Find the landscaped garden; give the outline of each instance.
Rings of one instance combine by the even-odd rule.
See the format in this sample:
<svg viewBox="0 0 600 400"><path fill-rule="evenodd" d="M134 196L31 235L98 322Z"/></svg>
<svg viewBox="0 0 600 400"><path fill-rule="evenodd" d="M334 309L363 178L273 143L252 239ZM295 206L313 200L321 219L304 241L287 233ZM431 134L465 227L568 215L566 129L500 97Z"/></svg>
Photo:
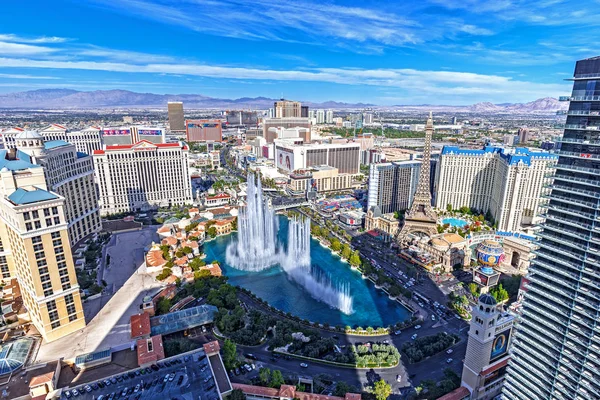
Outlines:
<svg viewBox="0 0 600 400"><path fill-rule="evenodd" d="M458 342L461 339L456 335L443 332L434 335L422 337L410 342L407 342L403 345L402 350L406 355L410 363L416 363L441 352L446 350Z"/></svg>
<svg viewBox="0 0 600 400"><path fill-rule="evenodd" d="M439 218L437 226L438 233L456 233L461 236L464 237L473 232L488 231L495 230L497 226L489 210L485 214L476 209L466 207L462 207L458 209L453 209L452 205L448 204L445 210L438 210L438 214Z"/></svg>

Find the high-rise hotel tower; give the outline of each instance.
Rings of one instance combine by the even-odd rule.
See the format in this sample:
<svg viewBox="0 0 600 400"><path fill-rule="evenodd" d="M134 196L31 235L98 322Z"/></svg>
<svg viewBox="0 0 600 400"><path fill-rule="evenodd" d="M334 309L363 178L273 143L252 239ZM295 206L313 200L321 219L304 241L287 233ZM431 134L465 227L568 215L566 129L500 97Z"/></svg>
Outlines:
<svg viewBox="0 0 600 400"><path fill-rule="evenodd" d="M66 210L68 202L58 193L51 190L46 174L49 171L34 162L34 156L18 149L0 150L0 269L3 280L16 279L19 285L24 304L35 327L46 341L52 341L84 327L85 322L78 284L72 257L68 231L69 223ZM35 150L40 152L45 148L42 136L36 132L22 131L16 138L17 142L29 151Z"/></svg>
<svg viewBox="0 0 600 400"><path fill-rule="evenodd" d="M537 399L600 399L600 57L578 61L575 68L573 89L564 134L557 152L559 156L545 222L540 237L539 248L530 268L523 307L522 319L518 325L503 394L506 399L532 400Z"/></svg>

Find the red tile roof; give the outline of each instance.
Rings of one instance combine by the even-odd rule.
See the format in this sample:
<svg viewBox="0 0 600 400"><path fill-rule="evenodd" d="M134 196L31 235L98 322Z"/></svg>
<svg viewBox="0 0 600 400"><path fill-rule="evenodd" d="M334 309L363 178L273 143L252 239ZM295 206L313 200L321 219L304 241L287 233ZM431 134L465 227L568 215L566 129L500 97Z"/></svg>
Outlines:
<svg viewBox="0 0 600 400"><path fill-rule="evenodd" d="M150 339L137 339L137 352L138 364L139 366L144 365L151 363L154 363L165 358L162 337L161 335L152 336Z"/></svg>
<svg viewBox="0 0 600 400"><path fill-rule="evenodd" d="M443 396L438 398L437 400L461 400L467 398L471 395L469 391L466 387L462 386Z"/></svg>
<svg viewBox="0 0 600 400"><path fill-rule="evenodd" d="M510 359L510 357L506 358L500 362L495 364L480 372L480 376L485 376L507 365Z"/></svg>
<svg viewBox="0 0 600 400"><path fill-rule="evenodd" d="M204 350L206 354L210 354L219 352L220 350L220 346L217 340L214 341L210 342L203 345Z"/></svg>
<svg viewBox="0 0 600 400"><path fill-rule="evenodd" d="M148 313L143 313L139 314L136 314L130 317L131 331L131 338L137 338L149 335L151 331L150 324L150 317Z"/></svg>
<svg viewBox="0 0 600 400"><path fill-rule="evenodd" d="M30 388L44 384L51 382L54 376L54 372L51 371L44 374L33 377L30 382L29 385Z"/></svg>
<svg viewBox="0 0 600 400"><path fill-rule="evenodd" d="M156 267L163 266L168 262L164 259L163 254L161 250L152 250L147 253L146 258L146 264L151 267Z"/></svg>
<svg viewBox="0 0 600 400"><path fill-rule="evenodd" d="M228 198L232 197L228 194L224 193L220 193L212 196L208 196L207 199L208 200L223 198Z"/></svg>
<svg viewBox="0 0 600 400"><path fill-rule="evenodd" d="M257 386L236 383L232 383L232 388L241 390L247 394L265 397L270 397L275 399L282 398L297 398L301 400L344 400L344 398L335 396L330 396L296 391L295 386L286 385L282 385L280 389L269 388ZM360 400L360 394L347 393L345 399L346 400Z"/></svg>

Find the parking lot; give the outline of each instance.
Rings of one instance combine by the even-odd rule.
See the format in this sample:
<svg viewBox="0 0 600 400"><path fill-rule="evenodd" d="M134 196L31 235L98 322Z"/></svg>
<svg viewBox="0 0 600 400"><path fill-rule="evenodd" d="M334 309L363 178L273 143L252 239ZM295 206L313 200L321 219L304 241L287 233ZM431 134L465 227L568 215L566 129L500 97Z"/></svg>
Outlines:
<svg viewBox="0 0 600 400"><path fill-rule="evenodd" d="M215 400L219 398L218 390L208 359L201 350L190 355L172 358L165 360L146 368L140 368L85 384L64 389L61 399L78 400L110 400L121 399L125 400L156 399L196 399L200 396L207 400Z"/></svg>

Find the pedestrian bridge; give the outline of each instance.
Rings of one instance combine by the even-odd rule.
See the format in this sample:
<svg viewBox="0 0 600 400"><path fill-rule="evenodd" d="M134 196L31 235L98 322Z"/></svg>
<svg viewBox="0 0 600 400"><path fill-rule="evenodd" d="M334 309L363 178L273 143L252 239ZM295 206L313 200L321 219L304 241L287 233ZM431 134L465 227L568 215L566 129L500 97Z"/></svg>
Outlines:
<svg viewBox="0 0 600 400"><path fill-rule="evenodd" d="M299 202L291 203L280 205L276 205L272 206L273 210L277 211L294 208L305 206L309 206L311 204L307 201L303 201Z"/></svg>

